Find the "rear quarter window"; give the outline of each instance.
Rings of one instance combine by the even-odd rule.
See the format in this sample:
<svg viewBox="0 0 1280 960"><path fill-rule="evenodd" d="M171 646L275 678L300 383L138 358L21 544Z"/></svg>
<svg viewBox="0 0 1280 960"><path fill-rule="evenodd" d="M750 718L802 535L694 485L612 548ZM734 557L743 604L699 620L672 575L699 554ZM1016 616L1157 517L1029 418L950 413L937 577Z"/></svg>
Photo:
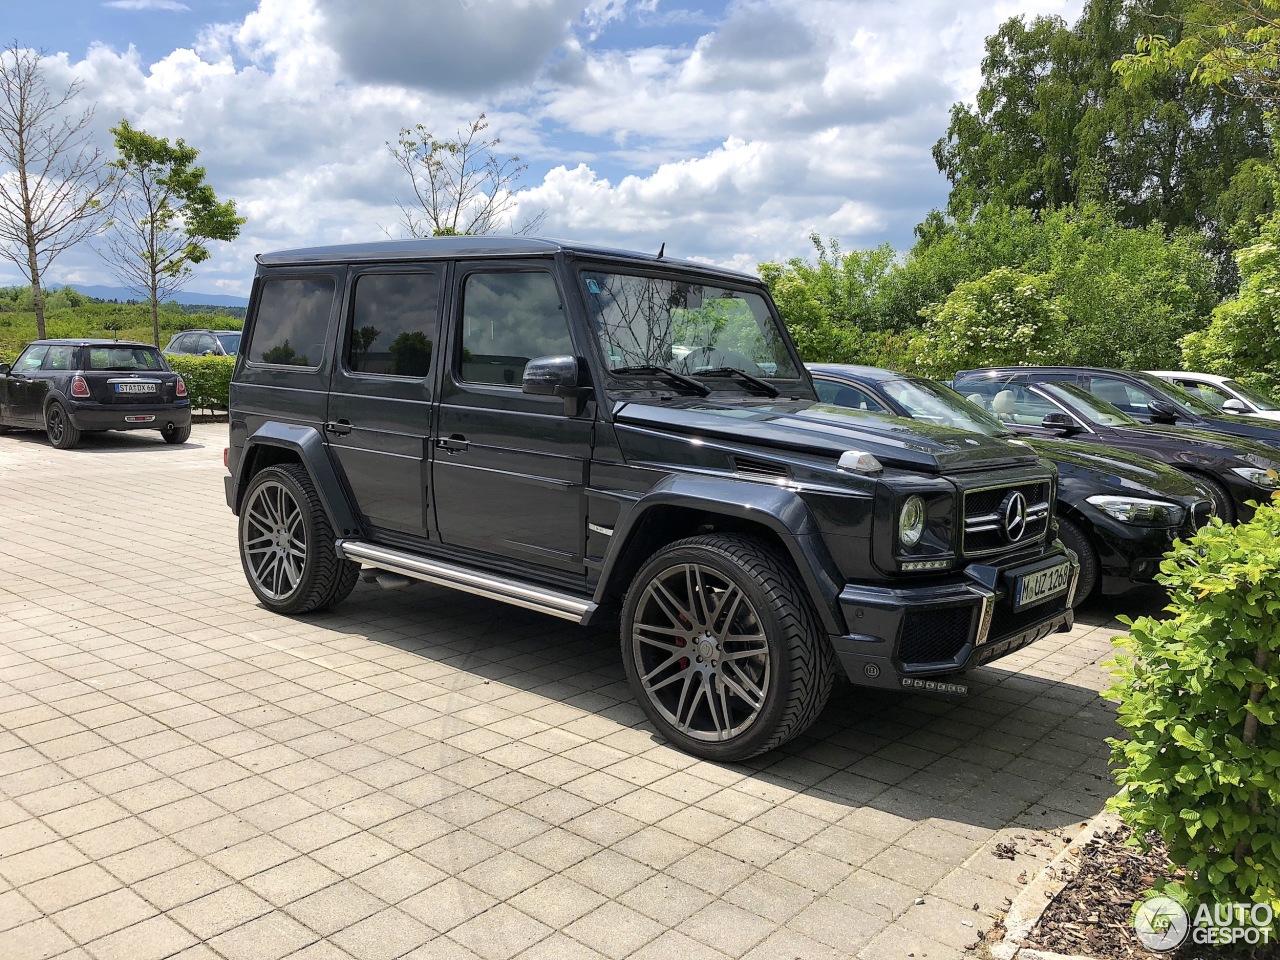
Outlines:
<svg viewBox="0 0 1280 960"><path fill-rule="evenodd" d="M336 287L333 277L270 278L263 284L249 346L248 358L251 363L312 368L318 367L323 359Z"/></svg>

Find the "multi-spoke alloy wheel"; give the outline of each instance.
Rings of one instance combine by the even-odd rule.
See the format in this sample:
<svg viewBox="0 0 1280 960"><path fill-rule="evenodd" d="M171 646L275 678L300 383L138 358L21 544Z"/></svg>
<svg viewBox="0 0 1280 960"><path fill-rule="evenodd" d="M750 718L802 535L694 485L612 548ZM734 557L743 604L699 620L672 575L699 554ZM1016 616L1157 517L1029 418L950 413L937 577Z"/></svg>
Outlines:
<svg viewBox="0 0 1280 960"><path fill-rule="evenodd" d="M267 608L284 613L301 613L322 609L345 598L353 589L359 573L359 565L339 558L335 548L335 537L307 470L297 463L264 469L255 475L241 503L238 541L242 565L252 590Z"/></svg>
<svg viewBox="0 0 1280 960"><path fill-rule="evenodd" d="M713 760L737 760L770 750L806 727L817 716L829 693L832 680L832 656L804 592L789 565L758 542L747 537L708 535L674 543L660 551L638 572L624 603L622 630L623 657L630 682L646 714L663 736L686 751Z"/></svg>
<svg viewBox="0 0 1280 960"><path fill-rule="evenodd" d="M70 449L78 443L80 436L80 431L72 422L69 415L60 402L54 400L46 410L46 432L51 444L57 449Z"/></svg>

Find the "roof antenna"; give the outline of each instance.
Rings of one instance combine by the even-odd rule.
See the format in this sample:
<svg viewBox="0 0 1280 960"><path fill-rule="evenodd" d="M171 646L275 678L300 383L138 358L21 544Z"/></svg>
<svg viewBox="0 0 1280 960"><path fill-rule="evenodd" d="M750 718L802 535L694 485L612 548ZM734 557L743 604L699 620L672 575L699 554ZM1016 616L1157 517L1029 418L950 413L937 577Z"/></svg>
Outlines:
<svg viewBox="0 0 1280 960"><path fill-rule="evenodd" d="M665 240L661 245L659 251L657 255L657 259L662 259L664 255L665 247Z"/></svg>

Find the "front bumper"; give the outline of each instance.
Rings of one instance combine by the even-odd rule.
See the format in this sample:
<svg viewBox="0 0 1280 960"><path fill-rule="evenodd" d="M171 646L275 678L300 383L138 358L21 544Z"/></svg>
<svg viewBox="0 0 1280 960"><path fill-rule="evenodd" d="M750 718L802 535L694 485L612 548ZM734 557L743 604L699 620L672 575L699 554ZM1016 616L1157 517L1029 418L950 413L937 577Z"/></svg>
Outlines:
<svg viewBox="0 0 1280 960"><path fill-rule="evenodd" d="M1071 604L1080 570L1073 554L1059 550L1047 556L1001 566L972 564L964 569L961 579L948 583L898 588L847 584L839 597L850 633L832 639L834 649L850 681L859 685L896 689L925 687L925 678L962 673L1074 625ZM1064 591L1016 610L1012 593L1020 578L1028 578L1065 562L1069 563L1069 583Z"/></svg>
<svg viewBox="0 0 1280 960"><path fill-rule="evenodd" d="M86 431L101 430L163 429L170 423L179 429L191 423L191 409L188 401L180 403L111 405L91 402L72 404L67 412L77 429Z"/></svg>

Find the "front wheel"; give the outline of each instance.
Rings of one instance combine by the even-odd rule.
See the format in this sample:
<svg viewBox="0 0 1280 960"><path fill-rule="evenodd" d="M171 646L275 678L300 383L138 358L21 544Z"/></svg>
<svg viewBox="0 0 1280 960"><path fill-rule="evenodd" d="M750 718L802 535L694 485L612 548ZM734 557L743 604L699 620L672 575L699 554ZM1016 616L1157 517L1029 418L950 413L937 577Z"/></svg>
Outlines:
<svg viewBox="0 0 1280 960"><path fill-rule="evenodd" d="M1194 474L1193 478L1209 491L1213 502L1214 515L1227 524L1234 523L1237 518L1237 512L1232 494L1225 485L1215 478L1200 474Z"/></svg>
<svg viewBox="0 0 1280 960"><path fill-rule="evenodd" d="M639 571L624 600L621 631L622 654L628 678L642 709L663 737L689 754L716 761L741 760L773 749L808 727L825 706L833 683L834 658L808 599L793 570L758 541L747 537L708 535L680 541L661 550Z"/></svg>
<svg viewBox="0 0 1280 960"><path fill-rule="evenodd" d="M73 448L80 440L80 430L75 426L66 410L60 402L54 401L48 407L46 411L46 431L49 441L55 448L64 450Z"/></svg>
<svg viewBox="0 0 1280 960"><path fill-rule="evenodd" d="M1098 592L1100 585L1100 565L1097 554L1088 536L1080 526L1065 517L1059 517L1059 538L1065 547L1073 551L1077 556L1080 568L1072 607L1078 607L1091 598Z"/></svg>
<svg viewBox="0 0 1280 960"><path fill-rule="evenodd" d="M308 472L298 463L265 468L254 476L246 492L239 518L238 537L241 562L249 585L262 604L275 612L289 614L312 612L326 608L348 597L359 576L359 564L339 558L335 548L335 536Z"/></svg>

